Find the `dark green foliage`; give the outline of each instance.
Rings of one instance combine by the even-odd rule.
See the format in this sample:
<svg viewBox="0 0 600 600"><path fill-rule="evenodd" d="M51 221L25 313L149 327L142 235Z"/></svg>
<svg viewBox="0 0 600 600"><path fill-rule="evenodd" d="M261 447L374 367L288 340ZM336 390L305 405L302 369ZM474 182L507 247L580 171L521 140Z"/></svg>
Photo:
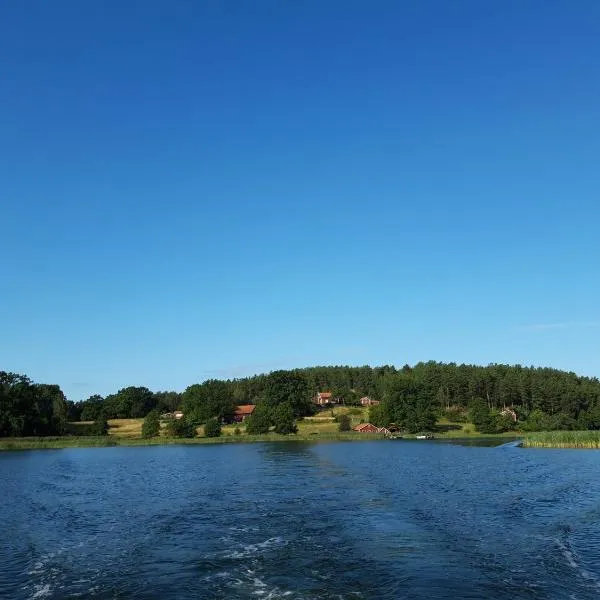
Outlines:
<svg viewBox="0 0 600 600"><path fill-rule="evenodd" d="M491 410L484 399L479 398L472 401L469 411L469 417L478 432L483 433L495 434L514 429L514 425L513 421L496 410Z"/></svg>
<svg viewBox="0 0 600 600"><path fill-rule="evenodd" d="M217 418L221 420L231 421L236 405L230 393L230 387L227 382L216 380L210 380L200 384L195 384L187 388L182 396L182 409L187 418L197 426L205 423L212 418Z"/></svg>
<svg viewBox="0 0 600 600"><path fill-rule="evenodd" d="M256 435L268 433L271 425L271 416L269 408L265 405L258 405L252 415L246 419L245 423L246 425L246 432L251 435Z"/></svg>
<svg viewBox="0 0 600 600"><path fill-rule="evenodd" d="M579 420L579 429L583 429L596 430L600 429L600 404L587 410L580 412L578 420Z"/></svg>
<svg viewBox="0 0 600 600"><path fill-rule="evenodd" d="M142 425L142 437L147 438L155 437L159 435L160 431L160 419L159 414L157 410L151 410L146 416Z"/></svg>
<svg viewBox="0 0 600 600"><path fill-rule="evenodd" d="M25 376L0 371L0 437L9 436L38 436L61 435L66 432L68 409L66 400L58 385L34 384Z"/></svg>
<svg viewBox="0 0 600 600"><path fill-rule="evenodd" d="M100 413L97 417L93 424L91 428L92 435L101 436L108 435L109 427L108 421L106 416L104 413Z"/></svg>
<svg viewBox="0 0 600 600"><path fill-rule="evenodd" d="M156 407L156 400L153 393L147 387L137 387L132 386L119 390L116 394L105 397L103 408L109 418L139 418L143 417Z"/></svg>
<svg viewBox="0 0 600 600"><path fill-rule="evenodd" d="M348 414L343 414L339 416L338 421L338 431L343 432L351 431L351 420Z"/></svg>
<svg viewBox="0 0 600 600"><path fill-rule="evenodd" d="M182 394L172 391L161 391L154 393L154 398L156 405L156 409L161 413L170 413L176 411L179 407L182 401Z"/></svg>
<svg viewBox="0 0 600 600"><path fill-rule="evenodd" d="M423 387L419 386L417 380L403 373L398 375L386 377L384 399L380 407L380 411L371 411L380 422L385 426L392 422L412 433L433 428L436 421L433 398L429 397Z"/></svg>
<svg viewBox="0 0 600 600"><path fill-rule="evenodd" d="M104 404L104 398L99 395L93 395L86 400L80 403L81 407L80 420L83 421L94 421L102 411Z"/></svg>
<svg viewBox="0 0 600 600"><path fill-rule="evenodd" d="M379 427L385 427L394 422L392 418L387 409L387 404L382 404L378 405L369 407L369 421L375 425Z"/></svg>
<svg viewBox="0 0 600 600"><path fill-rule="evenodd" d="M238 436L241 435L241 431L239 427L235 427L234 431L234 435Z"/></svg>
<svg viewBox="0 0 600 600"><path fill-rule="evenodd" d="M302 373L290 371L275 371L267 377L264 391L266 404L273 408L285 403L291 407L294 416L303 416L312 414L313 410L313 406L311 400L311 395L306 378Z"/></svg>
<svg viewBox="0 0 600 600"><path fill-rule="evenodd" d="M196 436L196 429L194 424L184 417L180 419L170 419L167 425L166 432L167 430L167 436L179 438L192 438Z"/></svg>
<svg viewBox="0 0 600 600"><path fill-rule="evenodd" d="M219 437L221 434L221 426L220 421L216 418L210 418L206 423L204 427L204 435L207 437Z"/></svg>
<svg viewBox="0 0 600 600"><path fill-rule="evenodd" d="M276 433L285 435L297 432L297 427L294 418L294 412L291 404L287 402L283 402L275 407L272 418Z"/></svg>
<svg viewBox="0 0 600 600"><path fill-rule="evenodd" d="M474 425L477 431L484 433L490 433L490 428L492 428L492 422L491 413L486 401L480 398L476 398L471 403L469 410L469 419Z"/></svg>
<svg viewBox="0 0 600 600"><path fill-rule="evenodd" d="M81 420L81 415L83 408L82 403L76 403L72 401L67 401L67 422L76 422Z"/></svg>

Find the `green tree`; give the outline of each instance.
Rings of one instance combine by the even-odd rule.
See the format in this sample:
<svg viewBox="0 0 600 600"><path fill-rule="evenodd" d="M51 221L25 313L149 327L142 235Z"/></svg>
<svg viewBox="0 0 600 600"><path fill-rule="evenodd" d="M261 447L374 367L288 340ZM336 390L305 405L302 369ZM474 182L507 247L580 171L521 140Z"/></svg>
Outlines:
<svg viewBox="0 0 600 600"><path fill-rule="evenodd" d="M91 431L92 435L103 436L108 435L109 427L108 421L106 416L103 412L99 414L91 427Z"/></svg>
<svg viewBox="0 0 600 600"><path fill-rule="evenodd" d="M236 405L230 393L229 386L226 382L217 380L209 380L201 384L195 384L188 387L182 395L182 409L187 418L197 426L206 423L209 419L214 418L227 421L231 420L235 411Z"/></svg>
<svg viewBox="0 0 600 600"><path fill-rule="evenodd" d="M269 408L267 406L259 404L256 408L251 416L247 418L245 422L246 426L246 432L251 435L256 435L268 433L271 425L271 416Z"/></svg>
<svg viewBox="0 0 600 600"><path fill-rule="evenodd" d="M550 416L548 415L540 409L534 409L529 414L527 419L521 424L521 428L526 431L547 431L553 429L552 424L550 420Z"/></svg>
<svg viewBox="0 0 600 600"><path fill-rule="evenodd" d="M276 433L285 435L297 432L297 427L294 418L294 412L290 403L287 402L277 405L273 412L273 422L275 426L275 431Z"/></svg>
<svg viewBox="0 0 600 600"><path fill-rule="evenodd" d="M160 431L160 419L159 414L157 410L151 410L146 416L143 422L142 429L142 437L147 438L155 437L159 435Z"/></svg>
<svg viewBox="0 0 600 600"><path fill-rule="evenodd" d="M351 420L348 414L343 414L338 417L338 431L342 432L346 432L351 431Z"/></svg>
<svg viewBox="0 0 600 600"><path fill-rule="evenodd" d="M81 421L81 415L83 407L81 402L76 403L72 401L67 401L67 418L69 422L76 422Z"/></svg>
<svg viewBox="0 0 600 600"><path fill-rule="evenodd" d="M168 437L183 438L192 438L196 436L196 429L194 424L184 417L180 419L170 419L166 427Z"/></svg>
<svg viewBox="0 0 600 600"><path fill-rule="evenodd" d="M221 425L218 419L213 417L207 421L204 427L204 435L207 437L219 437L221 434Z"/></svg>
<svg viewBox="0 0 600 600"><path fill-rule="evenodd" d="M311 400L311 395L306 378L301 372L287 371L280 370L272 373L267 377L265 391L264 389L266 403L273 409L279 405L286 403L291 406L294 416L305 416L313 413L313 406Z"/></svg>
<svg viewBox="0 0 600 600"><path fill-rule="evenodd" d="M81 403L81 408L80 421L95 421L99 415L102 411L104 403L104 398L99 395L92 395L86 400Z"/></svg>
<svg viewBox="0 0 600 600"><path fill-rule="evenodd" d="M143 417L156 407L156 401L152 392L147 387L139 387L131 386L119 390L115 396L108 404L114 406L112 417L116 418L139 418Z"/></svg>
<svg viewBox="0 0 600 600"><path fill-rule="evenodd" d="M476 398L471 403L469 409L469 419L474 425L477 431L483 433L492 433L495 428L492 422L490 410L485 400L481 398Z"/></svg>
<svg viewBox="0 0 600 600"><path fill-rule="evenodd" d="M182 394L172 391L161 391L154 393L154 398L156 403L156 407L159 412L173 412L178 409L182 400Z"/></svg>

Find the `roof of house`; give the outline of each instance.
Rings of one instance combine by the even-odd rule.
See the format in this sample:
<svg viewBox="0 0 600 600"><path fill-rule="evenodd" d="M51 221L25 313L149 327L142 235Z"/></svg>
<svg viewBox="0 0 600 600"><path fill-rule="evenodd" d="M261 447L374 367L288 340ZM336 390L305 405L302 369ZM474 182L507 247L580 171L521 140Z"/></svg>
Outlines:
<svg viewBox="0 0 600 600"><path fill-rule="evenodd" d="M319 396L322 398L330 398L332 395L332 393L330 392L319 392Z"/></svg>
<svg viewBox="0 0 600 600"><path fill-rule="evenodd" d="M375 431L379 429L374 425L370 423L360 423L362 424L357 425L352 429L355 431L372 430Z"/></svg>
<svg viewBox="0 0 600 600"><path fill-rule="evenodd" d="M256 405L252 404L248 404L246 405L241 405L237 406L235 411L234 414L238 416L247 416L252 414L256 406Z"/></svg>

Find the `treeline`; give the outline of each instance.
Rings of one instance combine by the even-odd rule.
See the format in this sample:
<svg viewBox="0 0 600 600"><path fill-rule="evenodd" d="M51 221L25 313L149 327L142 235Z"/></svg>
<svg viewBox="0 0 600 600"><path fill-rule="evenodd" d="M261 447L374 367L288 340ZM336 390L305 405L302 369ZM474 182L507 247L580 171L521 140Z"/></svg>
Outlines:
<svg viewBox="0 0 600 600"><path fill-rule="evenodd" d="M120 390L116 393L103 397L99 395L94 395L84 401L73 404L72 411L73 421L94 421L102 415L109 419L120 418L143 418L151 411L156 410L160 412L171 412L177 409L181 402L182 394L172 391L166 391L153 392L145 387L130 386Z"/></svg>
<svg viewBox="0 0 600 600"><path fill-rule="evenodd" d="M257 404L255 414L247 424L249 429L262 430L267 426L312 414L316 408L311 400L318 391L329 391L348 405L360 404L360 397L367 396L382 402L371 410L371 419L378 425L394 424L412 431L431 428L443 416L456 420L470 418L481 432L516 426L500 413L504 407L513 407L518 418L517 426L521 429L600 429L600 380L553 369L502 365L478 366L430 361L413 366L351 367L346 366L318 367L280 371L234 380L211 380L189 386L184 392L153 392L145 387L129 386L105 397L95 395L79 403L67 401L58 386L32 383L26 376L0 372L0 435L54 435L64 431L68 421L97 421L114 418L142 418L152 411L163 412L183 411L187 422L196 425L205 424L209 419L230 420L237 404Z"/></svg>
<svg viewBox="0 0 600 600"><path fill-rule="evenodd" d="M68 421L68 405L65 397L58 385L34 384L27 376L0 371L0 437L15 436L37 436L60 435L65 433Z"/></svg>
<svg viewBox="0 0 600 600"><path fill-rule="evenodd" d="M495 432L510 428L529 429L553 429L600 428L600 382L595 378L580 377L573 373L553 369L503 365L480 366L429 361L411 366L351 367L347 366L315 367L282 371L233 380L213 380L189 386L183 393L161 392L153 395L147 388L126 388L106 398L94 397L82 403L81 420L93 420L102 409L110 417L140 417L151 407L165 412L180 409L195 423L201 424L213 417L228 420L238 404L254 404L258 405L256 417L248 424L252 430L260 419L264 431L267 422L274 422L272 415L275 407L283 403L289 404L295 417L307 416L315 409L310 399L319 391L328 391L348 405L357 405L364 395L381 401L380 406L371 410L371 420L378 425L384 426L393 423L412 431L432 428L437 419L444 417L454 420L472 420L480 431ZM513 407L518 417L517 424L500 413L504 407Z"/></svg>

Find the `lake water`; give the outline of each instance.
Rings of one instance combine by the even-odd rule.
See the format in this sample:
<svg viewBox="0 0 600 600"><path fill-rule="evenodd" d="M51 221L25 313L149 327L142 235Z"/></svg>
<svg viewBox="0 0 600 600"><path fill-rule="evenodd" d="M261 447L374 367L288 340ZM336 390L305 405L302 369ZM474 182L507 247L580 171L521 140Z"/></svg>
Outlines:
<svg viewBox="0 0 600 600"><path fill-rule="evenodd" d="M526 450L513 447L479 448L429 442L384 441L343 443L298 443L47 450L0 453L0 597L15 599L99 598L140 599L242 599L483 598L546 598L595 599L600 597L600 451Z"/></svg>

